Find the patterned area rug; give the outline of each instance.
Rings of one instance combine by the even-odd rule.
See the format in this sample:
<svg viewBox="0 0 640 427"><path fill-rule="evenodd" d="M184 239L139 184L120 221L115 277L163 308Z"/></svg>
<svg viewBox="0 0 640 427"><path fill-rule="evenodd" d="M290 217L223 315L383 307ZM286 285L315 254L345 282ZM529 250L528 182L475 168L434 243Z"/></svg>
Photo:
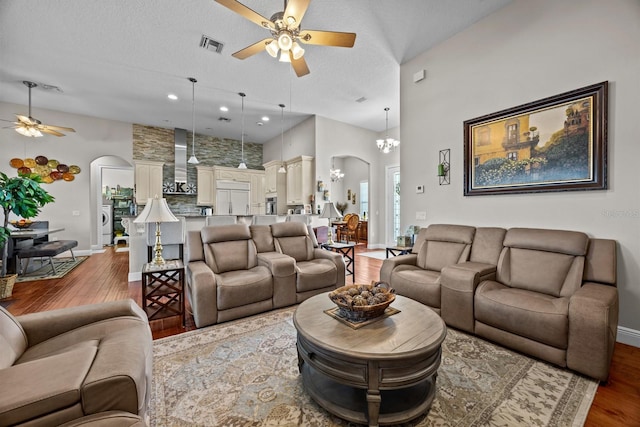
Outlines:
<svg viewBox="0 0 640 427"><path fill-rule="evenodd" d="M296 333L292 321L293 308L287 308L154 341L154 362L150 412L152 426L348 426L352 425L329 414L313 402L303 390L297 366ZM442 363L438 372L436 397L430 411L405 426L579 426L583 424L597 389L597 382L508 350L449 328L443 347Z"/></svg>
<svg viewBox="0 0 640 427"><path fill-rule="evenodd" d="M55 279L63 277L88 258L87 256L75 256L76 260L74 262L73 258L53 258L54 264L55 262L56 274L54 274L47 258L43 265L34 270L18 276L15 283L38 280Z"/></svg>

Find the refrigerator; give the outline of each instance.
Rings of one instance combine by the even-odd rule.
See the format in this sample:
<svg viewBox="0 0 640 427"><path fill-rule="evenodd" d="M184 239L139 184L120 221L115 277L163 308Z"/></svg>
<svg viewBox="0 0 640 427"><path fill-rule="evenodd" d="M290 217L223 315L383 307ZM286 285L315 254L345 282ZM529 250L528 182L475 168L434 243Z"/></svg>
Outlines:
<svg viewBox="0 0 640 427"><path fill-rule="evenodd" d="M249 215L250 211L250 182L222 181L217 181L216 197L215 214L220 215Z"/></svg>

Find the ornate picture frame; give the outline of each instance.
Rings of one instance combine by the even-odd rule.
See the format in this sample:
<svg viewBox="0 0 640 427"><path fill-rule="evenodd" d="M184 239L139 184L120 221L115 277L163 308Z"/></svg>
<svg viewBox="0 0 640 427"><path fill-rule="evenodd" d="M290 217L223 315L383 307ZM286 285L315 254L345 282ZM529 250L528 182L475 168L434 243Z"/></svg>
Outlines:
<svg viewBox="0 0 640 427"><path fill-rule="evenodd" d="M608 82L607 81L465 121L464 126L464 196L580 190L601 190L607 188L607 138Z"/></svg>

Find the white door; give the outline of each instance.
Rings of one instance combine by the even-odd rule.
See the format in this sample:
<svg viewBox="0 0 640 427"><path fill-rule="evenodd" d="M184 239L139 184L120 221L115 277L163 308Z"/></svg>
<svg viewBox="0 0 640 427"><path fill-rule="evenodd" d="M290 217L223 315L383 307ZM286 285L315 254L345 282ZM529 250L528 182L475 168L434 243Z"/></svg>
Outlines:
<svg viewBox="0 0 640 427"><path fill-rule="evenodd" d="M400 166L387 167L386 180L386 240L388 244L395 245L397 241L397 237L401 235L400 214Z"/></svg>
<svg viewBox="0 0 640 427"><path fill-rule="evenodd" d="M250 192L243 190L230 190L230 194L231 212L232 215L248 215L250 212Z"/></svg>

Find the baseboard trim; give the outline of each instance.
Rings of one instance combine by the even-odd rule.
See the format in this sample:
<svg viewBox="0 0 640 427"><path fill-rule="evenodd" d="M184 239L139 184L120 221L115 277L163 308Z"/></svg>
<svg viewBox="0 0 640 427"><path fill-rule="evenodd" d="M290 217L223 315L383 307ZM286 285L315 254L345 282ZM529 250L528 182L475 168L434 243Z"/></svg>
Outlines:
<svg viewBox="0 0 640 427"><path fill-rule="evenodd" d="M640 331L624 327L619 326L617 333L617 342L629 345L640 348Z"/></svg>
<svg viewBox="0 0 640 427"><path fill-rule="evenodd" d="M130 282L137 281L141 281L142 279L142 277L141 272L135 272L131 273L131 271L128 275L128 281Z"/></svg>

